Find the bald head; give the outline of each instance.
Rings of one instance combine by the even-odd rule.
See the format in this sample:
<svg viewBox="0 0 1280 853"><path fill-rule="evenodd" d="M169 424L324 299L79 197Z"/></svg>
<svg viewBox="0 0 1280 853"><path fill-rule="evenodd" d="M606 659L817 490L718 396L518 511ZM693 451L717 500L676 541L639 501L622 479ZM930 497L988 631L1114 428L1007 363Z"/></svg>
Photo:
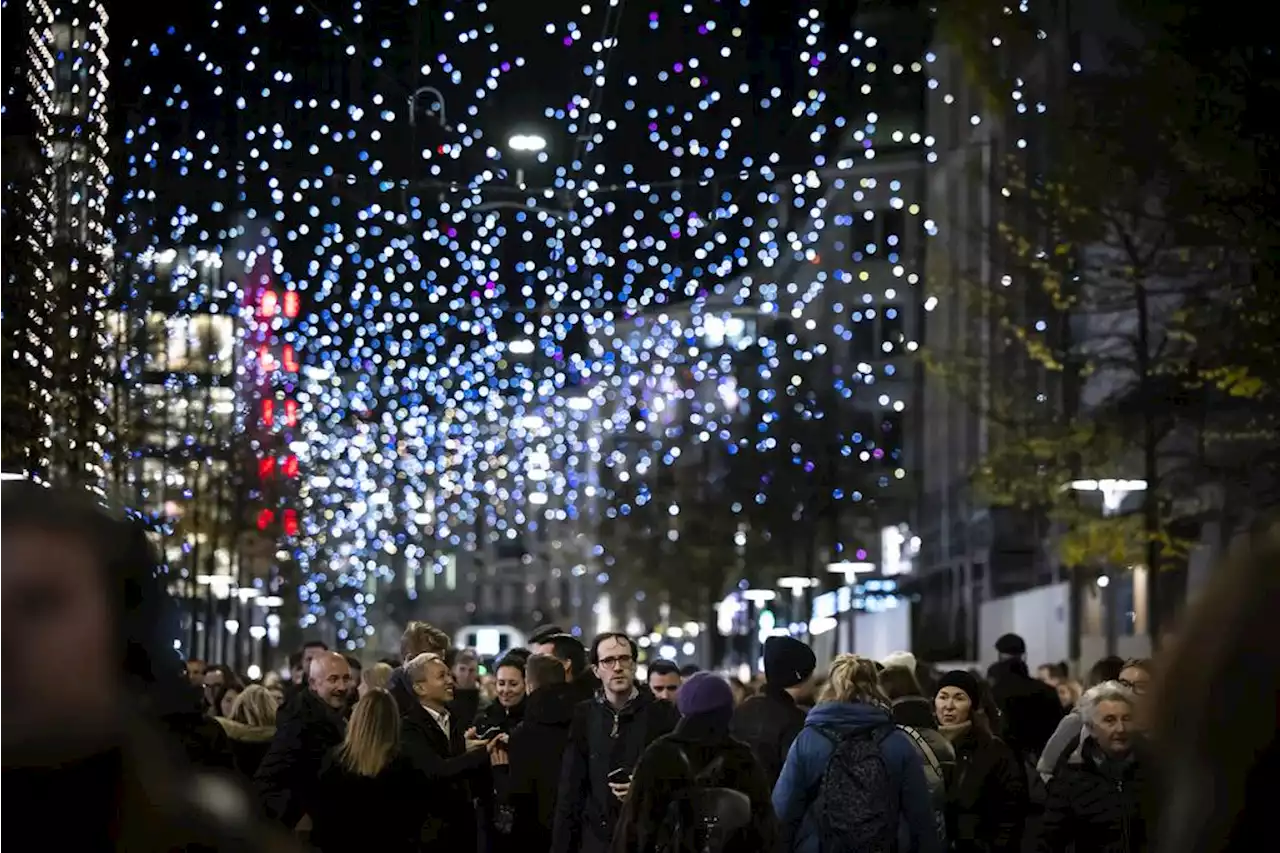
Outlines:
<svg viewBox="0 0 1280 853"><path fill-rule="evenodd" d="M345 706L348 692L351 687L351 676L350 667L344 656L336 652L324 651L314 656L310 663L308 678L310 690L319 698L332 708L341 709Z"/></svg>

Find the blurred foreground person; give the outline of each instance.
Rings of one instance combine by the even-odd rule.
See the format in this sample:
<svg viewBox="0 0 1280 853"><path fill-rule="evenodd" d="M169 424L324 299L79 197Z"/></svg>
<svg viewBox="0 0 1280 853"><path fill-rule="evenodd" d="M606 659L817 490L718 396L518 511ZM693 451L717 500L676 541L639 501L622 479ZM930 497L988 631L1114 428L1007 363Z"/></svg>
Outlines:
<svg viewBox="0 0 1280 853"><path fill-rule="evenodd" d="M190 701L193 689L183 664L174 651L178 615L144 532L134 525L114 520L83 497L13 480L2 485L3 637L3 753L6 814L17 815L38 831L42 850L120 850L161 853L176 850L246 851L292 849L288 840L255 823L252 804L233 783L192 771L155 721L167 708Z"/></svg>
<svg viewBox="0 0 1280 853"><path fill-rule="evenodd" d="M1154 732L1165 786L1162 829L1152 848L1165 853L1234 853L1259 849L1274 830L1276 791L1280 789L1280 709L1280 646L1275 637L1276 614L1280 609L1280 525L1273 521L1247 538L1213 575L1181 627L1173 647L1161 657L1150 707L1154 714Z"/></svg>
<svg viewBox="0 0 1280 853"><path fill-rule="evenodd" d="M575 706L578 700L575 690L567 680L567 671L560 661L550 655L534 654L525 663L525 681L528 695L524 720L510 735L508 750L510 761L510 797L514 813L512 837L520 840L527 853L545 853L550 847L559 776Z"/></svg>
<svg viewBox="0 0 1280 853"><path fill-rule="evenodd" d="M367 692L355 705L342 744L326 757L317 779L312 816L311 844L321 853L352 853L361 849L381 853L410 853L418 848L419 813L428 796L426 778L416 772L400 752L401 719L395 700L385 691L375 689Z"/></svg>

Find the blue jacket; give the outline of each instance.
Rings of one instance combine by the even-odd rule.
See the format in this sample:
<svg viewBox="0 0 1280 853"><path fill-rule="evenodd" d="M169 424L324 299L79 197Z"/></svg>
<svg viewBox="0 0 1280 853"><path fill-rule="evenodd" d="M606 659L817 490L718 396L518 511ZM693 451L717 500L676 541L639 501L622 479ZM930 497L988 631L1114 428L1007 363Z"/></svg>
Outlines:
<svg viewBox="0 0 1280 853"><path fill-rule="evenodd" d="M826 702L818 705L807 714L805 727L793 742L772 796L773 805L780 824L784 852L789 853L819 853L820 838L816 815L810 813L834 746L815 726L845 732L893 724L889 710L862 703ZM903 853L942 853L942 843L938 834L921 758L909 738L900 731L894 731L882 741L882 754L892 782L897 786L901 820L900 847Z"/></svg>

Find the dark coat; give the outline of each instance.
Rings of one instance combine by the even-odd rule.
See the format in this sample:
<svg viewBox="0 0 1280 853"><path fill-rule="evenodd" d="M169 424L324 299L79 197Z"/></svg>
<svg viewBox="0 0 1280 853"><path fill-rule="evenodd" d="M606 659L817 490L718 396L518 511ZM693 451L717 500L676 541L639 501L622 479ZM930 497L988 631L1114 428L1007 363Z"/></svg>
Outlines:
<svg viewBox="0 0 1280 853"><path fill-rule="evenodd" d="M792 743L804 726L805 712L786 691L766 685L762 693L745 700L735 711L732 724L732 735L749 745L759 761L771 787L776 784Z"/></svg>
<svg viewBox="0 0 1280 853"><path fill-rule="evenodd" d="M621 804L609 788L607 777L615 769L633 770L647 745L675 728L679 715L673 704L655 700L650 693L639 692L624 708L615 711L605 700L602 694L576 707L563 760L553 830L552 850L556 853L591 853L609 848Z"/></svg>
<svg viewBox="0 0 1280 853"><path fill-rule="evenodd" d="M520 839L527 853L542 853L550 849L554 814L560 773L575 706L579 701L579 693L571 684L563 683L540 688L531 693L524 703L524 720L511 734L508 748L510 761L509 797L513 812L513 837Z"/></svg>
<svg viewBox="0 0 1280 853"><path fill-rule="evenodd" d="M219 771L232 771L235 766L232 748L227 735L217 723L194 706L191 710L171 713L161 716L161 722L177 743L190 763L200 770Z"/></svg>
<svg viewBox="0 0 1280 853"><path fill-rule="evenodd" d="M253 779L274 738L276 726L251 726L218 716L216 720L225 732L229 740L230 749L236 770L247 779Z"/></svg>
<svg viewBox="0 0 1280 853"><path fill-rule="evenodd" d="M1021 760L1030 757L1033 765L1065 714L1055 688L1029 676L1013 661L1005 661L992 666L990 670L992 697L1001 711L1001 737Z"/></svg>
<svg viewBox="0 0 1280 853"><path fill-rule="evenodd" d="M478 820L474 804L474 793L480 786L489 784L489 757L486 749L466 749L463 733L468 726L451 717L451 730L448 737L424 707L418 705L402 718L402 753L416 771L425 777L427 794L420 802L417 812L420 818L420 850L444 853L469 853L477 847Z"/></svg>
<svg viewBox="0 0 1280 853"><path fill-rule="evenodd" d="M1090 738L1062 758L1049 785L1038 850L1048 853L1065 853L1070 850L1094 853L1145 853L1149 848L1148 826L1156 827L1154 803L1155 782L1145 750L1138 745L1126 762L1108 759Z"/></svg>
<svg viewBox="0 0 1280 853"><path fill-rule="evenodd" d="M998 738L971 729L951 742L956 754L955 782L947 789L947 835L953 853L1000 853L1019 849L1028 806L1027 780L1023 765L1006 744Z"/></svg>
<svg viewBox="0 0 1280 853"><path fill-rule="evenodd" d="M310 812L316 777L327 753L342 742L346 725L339 714L309 690L298 694L279 712L275 735L254 776L254 783L264 810L269 817L279 821L290 829L294 828L302 817Z"/></svg>
<svg viewBox="0 0 1280 853"><path fill-rule="evenodd" d="M375 777L359 776L343 767L333 752L327 756L318 777L315 794L310 843L321 853L352 853L359 850L377 851L381 853L414 853L419 846L420 812L427 796L425 780L402 755Z"/></svg>
<svg viewBox="0 0 1280 853"><path fill-rule="evenodd" d="M448 706L449 713L452 718L464 724L464 731L474 724L482 708L481 695L478 688L456 688L452 699Z"/></svg>
<svg viewBox="0 0 1280 853"><path fill-rule="evenodd" d="M498 728L504 733L510 735L524 718L528 702L527 699L509 709L505 707L496 701L489 704L481 710L474 720L474 726L479 734L491 728Z"/></svg>
<svg viewBox="0 0 1280 853"><path fill-rule="evenodd" d="M707 715L681 718L672 732L656 740L645 752L645 757L666 749L678 749L687 757L693 775L701 785L731 789L745 794L750 803L751 821L731 834L725 841L722 853L754 853L774 850L778 841L778 827L771 800L771 787L760 763L748 745L730 736L726 719L722 724Z"/></svg>

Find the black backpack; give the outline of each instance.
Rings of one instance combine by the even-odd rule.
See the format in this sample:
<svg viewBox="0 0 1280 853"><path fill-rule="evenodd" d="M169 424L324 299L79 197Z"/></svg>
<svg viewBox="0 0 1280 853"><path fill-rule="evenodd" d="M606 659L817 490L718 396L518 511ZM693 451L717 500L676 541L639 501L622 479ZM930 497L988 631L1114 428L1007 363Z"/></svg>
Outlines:
<svg viewBox="0 0 1280 853"><path fill-rule="evenodd" d="M679 802L673 802L673 840L685 839L686 843L691 841L697 853L722 853L736 834L748 826L752 819L751 803L747 795L737 790L719 785L724 763L724 756L719 756L695 776L694 785L676 799L687 799L691 807L694 827L680 827ZM690 759L681 748L680 753L687 765Z"/></svg>
<svg viewBox="0 0 1280 853"><path fill-rule="evenodd" d="M820 853L893 853L897 849L899 802L888 768L881 753L882 741L896 730L893 724L888 723L869 729L861 729L848 733L816 726L817 731L833 743L834 748L824 771L814 809L819 831Z"/></svg>

